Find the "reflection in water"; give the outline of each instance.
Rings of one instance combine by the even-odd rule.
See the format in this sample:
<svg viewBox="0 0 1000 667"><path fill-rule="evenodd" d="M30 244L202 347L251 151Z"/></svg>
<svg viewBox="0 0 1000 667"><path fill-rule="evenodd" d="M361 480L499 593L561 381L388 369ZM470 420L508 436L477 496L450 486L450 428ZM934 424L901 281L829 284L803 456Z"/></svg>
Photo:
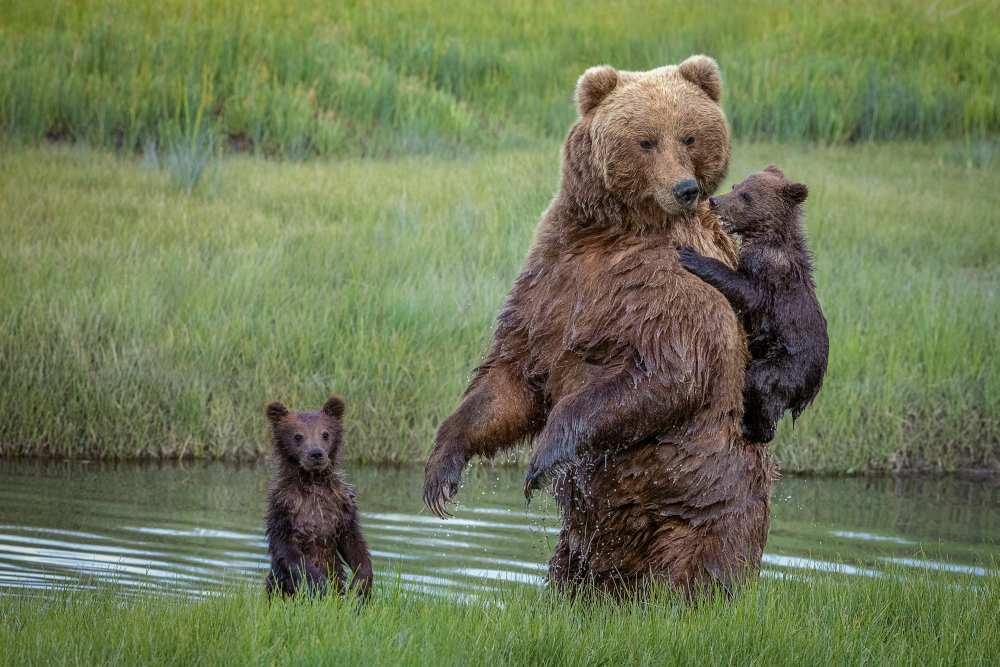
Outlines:
<svg viewBox="0 0 1000 667"><path fill-rule="evenodd" d="M0 591L67 588L87 589L108 580L126 589L152 588L165 593L204 594L233 579L262 580L267 561L262 519L268 473L266 466L184 465L120 465L0 461ZM764 561L764 576L800 578L814 572L832 572L847 576L879 577L890 567L942 577L994 575L1000 547L1000 485L994 482L916 479L782 479L775 488L772 530ZM539 497L528 509L521 498L521 469L479 467L472 470L453 520L442 522L423 511L420 496L423 472L418 468L351 467L349 477L357 486L365 531L371 546L377 577L397 577L404 588L461 598L504 586L541 585L560 528L552 499Z"/></svg>

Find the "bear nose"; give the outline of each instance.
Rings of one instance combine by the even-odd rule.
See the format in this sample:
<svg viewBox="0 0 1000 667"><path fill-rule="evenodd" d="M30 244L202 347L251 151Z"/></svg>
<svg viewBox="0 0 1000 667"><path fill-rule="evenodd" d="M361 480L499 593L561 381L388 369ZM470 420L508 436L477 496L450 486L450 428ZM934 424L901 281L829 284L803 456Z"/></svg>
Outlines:
<svg viewBox="0 0 1000 667"><path fill-rule="evenodd" d="M714 197L709 197L708 200L709 205L710 209L716 209L718 206L718 200Z"/></svg>
<svg viewBox="0 0 1000 667"><path fill-rule="evenodd" d="M317 461L323 458L324 454L323 450L319 449L314 449L309 451L308 455L311 460Z"/></svg>
<svg viewBox="0 0 1000 667"><path fill-rule="evenodd" d="M699 192L699 188L697 182L691 178L680 182L675 185L673 189L673 193L675 197L681 204L690 205L697 199Z"/></svg>

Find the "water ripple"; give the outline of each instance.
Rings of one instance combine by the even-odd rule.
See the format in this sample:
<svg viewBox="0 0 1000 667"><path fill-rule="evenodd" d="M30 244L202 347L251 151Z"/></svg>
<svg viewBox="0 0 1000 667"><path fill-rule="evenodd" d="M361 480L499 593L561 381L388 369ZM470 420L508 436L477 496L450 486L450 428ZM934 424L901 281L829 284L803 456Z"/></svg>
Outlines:
<svg viewBox="0 0 1000 667"><path fill-rule="evenodd" d="M0 590L30 596L57 589L88 590L108 581L135 594L152 589L166 595L211 595L230 580L260 582L268 565L262 515L267 473L264 467L231 468L219 465L186 467L47 466L35 463L0 461ZM1000 515L996 494L987 488L941 483L910 488L898 484L844 480L782 480L774 504L775 516L762 577L803 581L819 571L851 577L883 577L888 570L911 569L956 582L958 577L998 575L989 565L1000 560ZM467 601L502 587L543 585L559 528L554 504L544 503L526 512L521 494L522 471L502 469L469 481L462 495L477 502L458 506L455 518L445 521L412 510L420 507L421 470L356 468L350 478L363 492L362 523L372 549L377 576L409 590ZM894 513L879 511L889 505Z"/></svg>

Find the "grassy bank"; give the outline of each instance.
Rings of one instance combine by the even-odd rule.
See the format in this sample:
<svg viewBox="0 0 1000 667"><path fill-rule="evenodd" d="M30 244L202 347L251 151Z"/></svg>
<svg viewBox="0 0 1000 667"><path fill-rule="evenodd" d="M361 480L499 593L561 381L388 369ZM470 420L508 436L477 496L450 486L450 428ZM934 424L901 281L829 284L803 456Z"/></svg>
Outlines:
<svg viewBox="0 0 1000 667"><path fill-rule="evenodd" d="M708 12L684 2L611 4L519 1L488 8L476 2L304 2L213 0L24 2L0 0L0 131L17 140L69 139L134 150L157 144L162 149L195 141L294 157L310 155L378 155L517 145L562 135L574 114L569 101L575 80L587 66L607 62L626 69L649 69L702 51L717 56L725 72L728 114L738 138L775 140L803 139L837 142L896 139L964 138L970 155L996 150L989 138L1000 132L1000 31L994 2L928 3L910 0L876 3L855 0L823 4L721 1Z"/></svg>
<svg viewBox="0 0 1000 667"><path fill-rule="evenodd" d="M935 581L851 580L826 576L808 583L763 582L729 603L719 600L688 609L660 595L646 606L583 605L537 590L510 591L476 604L418 596L385 582L361 614L339 599L267 605L259 591L233 590L217 598L200 601L144 597L122 599L109 590L35 598L0 597L0 663L12 665L45 664L240 664L454 665L741 664L783 665L858 664L992 664L1000 652L1000 638L994 621L1000 613L1000 585L995 577L951 587Z"/></svg>
<svg viewBox="0 0 1000 667"><path fill-rule="evenodd" d="M318 406L332 389L347 398L347 456L356 461L415 461L427 454L436 425L454 406L491 333L493 318L523 259L538 217L557 185L558 144L464 159L420 157L299 164L236 158L225 160L192 196L177 190L160 169L76 147L0 151L0 392L9 401L0 414L0 455L119 458L256 456L266 448L262 404L277 397L299 406ZM991 170L960 167L950 146L875 145L845 149L745 143L736 147L732 174L741 175L774 161L811 186L806 223L817 263L820 296L830 322L831 364L824 392L794 428L783 422L774 449L786 470L842 473L900 468L952 469L968 466L1000 466L1000 364L994 350L1000 322L1000 230L995 222L1000 199Z"/></svg>

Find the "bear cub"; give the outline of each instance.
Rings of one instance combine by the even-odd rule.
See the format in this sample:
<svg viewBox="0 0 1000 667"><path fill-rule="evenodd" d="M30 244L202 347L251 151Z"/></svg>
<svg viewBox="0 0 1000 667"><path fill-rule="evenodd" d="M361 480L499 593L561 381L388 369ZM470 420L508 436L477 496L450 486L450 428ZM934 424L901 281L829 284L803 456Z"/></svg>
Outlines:
<svg viewBox="0 0 1000 667"><path fill-rule="evenodd" d="M286 597L301 591L321 595L331 587L339 593L344 593L344 562L353 571L351 586L363 600L370 590L373 575L369 552L358 518L354 489L341 476L339 462L342 439L343 400L332 395L319 412L292 412L279 402L271 402L265 410L272 432L274 470L268 496L266 531L271 563L265 584L270 598L276 591Z"/></svg>
<svg viewBox="0 0 1000 667"><path fill-rule="evenodd" d="M829 348L826 321L815 293L811 260L801 226L801 209L808 193L806 185L787 180L781 170L772 165L735 185L729 194L709 198L709 206L719 217L724 230L742 237L738 265L735 271L717 260L704 257L689 247L679 249L680 261L685 268L720 291L738 314L748 335L751 360L745 376L743 434L755 443L767 443L773 439L777 423L787 409L791 409L794 421L813 400L820 390L827 366Z"/></svg>

